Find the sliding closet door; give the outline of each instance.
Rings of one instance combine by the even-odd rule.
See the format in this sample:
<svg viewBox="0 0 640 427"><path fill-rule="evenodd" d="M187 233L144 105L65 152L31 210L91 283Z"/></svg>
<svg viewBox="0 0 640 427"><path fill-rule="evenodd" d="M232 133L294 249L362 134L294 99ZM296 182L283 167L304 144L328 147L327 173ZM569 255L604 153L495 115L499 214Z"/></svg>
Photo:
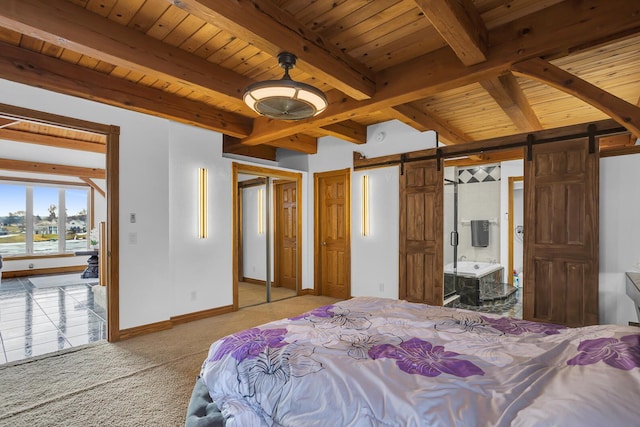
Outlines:
<svg viewBox="0 0 640 427"><path fill-rule="evenodd" d="M279 180L274 183L275 200L274 213L274 286L284 287L293 290L297 290L297 231L298 227L297 220L297 186L295 181L289 181Z"/></svg>
<svg viewBox="0 0 640 427"><path fill-rule="evenodd" d="M438 171L436 160L405 163L403 173L400 177L400 248L399 295L401 299L441 306L443 301L443 167Z"/></svg>
<svg viewBox="0 0 640 427"><path fill-rule="evenodd" d="M533 159L525 162L525 252L523 317L528 320L549 322L574 326L598 324L598 241L599 157L597 149L590 154L588 139L583 139L537 145L533 145Z"/></svg>

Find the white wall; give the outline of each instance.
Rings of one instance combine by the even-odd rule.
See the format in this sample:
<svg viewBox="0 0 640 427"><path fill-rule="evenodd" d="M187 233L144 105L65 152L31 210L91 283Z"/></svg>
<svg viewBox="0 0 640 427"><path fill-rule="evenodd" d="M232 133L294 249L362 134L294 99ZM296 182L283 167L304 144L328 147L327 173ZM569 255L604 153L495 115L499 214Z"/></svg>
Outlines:
<svg viewBox="0 0 640 427"><path fill-rule="evenodd" d="M230 161L221 157L221 138L220 134L154 117L6 81L0 79L0 102L46 112L120 127L120 249L120 327L124 329L166 320L175 315L232 304L231 267L231 188ZM209 168L210 189L210 238L202 240L196 238L195 230L190 231L195 225L196 169L201 166ZM129 223L129 213L136 213L137 223Z"/></svg>
<svg viewBox="0 0 640 427"><path fill-rule="evenodd" d="M459 183L458 188L458 202L459 206L458 217L458 230L459 236L458 257L465 256L467 261L499 262L500 250L500 182L476 182L472 183ZM471 220L489 220L489 242L487 247L472 247Z"/></svg>
<svg viewBox="0 0 640 427"><path fill-rule="evenodd" d="M262 185L243 189L243 231L242 235L243 239L243 277L266 281L266 261L267 257L266 242L266 226L265 219L262 218L264 230L261 234L258 231L258 200L259 190L263 190L263 203L265 202L264 198L266 197L264 193L265 185Z"/></svg>
<svg viewBox="0 0 640 427"><path fill-rule="evenodd" d="M640 181L640 154L604 158L600 159L600 226L599 303L600 323L626 324L630 321L639 321L631 300L625 293L625 271L640 271L640 226L637 216L640 211L640 200L638 188Z"/></svg>
<svg viewBox="0 0 640 427"><path fill-rule="evenodd" d="M232 199L231 162L221 157L222 147L222 135L195 127L167 121L169 145L169 180L168 217L162 219L170 224L168 236L169 257L167 261L171 272L163 298L169 304L167 316L184 314L232 304ZM202 167L208 169L208 198L209 202L208 217L208 238L201 239L197 237L198 171ZM122 226L129 224L121 224L121 236L125 231Z"/></svg>
<svg viewBox="0 0 640 427"><path fill-rule="evenodd" d="M399 199L398 190L399 170L398 166L357 171L352 174L352 199L351 268L352 272L351 281L351 296L373 296L393 298L399 298L399 264L398 260L399 248ZM369 232L367 236L362 236L362 175L369 175Z"/></svg>
<svg viewBox="0 0 640 427"><path fill-rule="evenodd" d="M99 105L90 104L83 108L89 114L105 109L104 113L90 119L120 126L119 217L120 259L120 328L124 329L168 319L172 315L170 245L170 214L172 189L170 185L169 136L171 125L169 121ZM129 222L131 212L136 214L136 223ZM65 109L59 109L57 114L72 115ZM139 310L142 304L145 310Z"/></svg>
<svg viewBox="0 0 640 427"><path fill-rule="evenodd" d="M120 126L120 322L123 329L166 320L176 315L232 304L231 179L231 161L221 156L221 134L157 118L6 81L0 79L0 102L71 117ZM640 178L640 154L601 160L600 239L600 303L601 323L624 323L636 319L631 301L625 296L624 273L640 261L640 228L636 219L640 206L636 188ZM397 296L398 288L398 167L366 171L371 177L371 237L359 235L360 197L360 170L352 180L352 295ZM435 137L433 132L420 133L396 120L368 127L368 144L356 145L330 137L320 138L317 154L303 157L288 155L279 163L286 168L307 168L309 174L303 173L302 203L305 208L303 219L303 257L302 288L313 288L313 173L352 167L352 151L360 151L368 158L435 147ZM198 239L195 233L196 171L199 166L209 168L210 234L208 239ZM129 213L137 213L137 223L129 223ZM502 163L503 186L509 175Z"/></svg>
<svg viewBox="0 0 640 427"><path fill-rule="evenodd" d="M386 168L360 171L352 175L351 250L351 296L371 296L398 297L399 241L399 188L398 184L399 168L394 166ZM331 137L321 138L318 143L318 154L308 156L309 183L307 193L313 195L313 173L352 168L353 151L358 151L368 158L432 148L436 145L434 132L420 132L396 120L367 127L367 144L356 145ZM361 199L361 175L366 172L370 177L371 236L364 237L360 233ZM310 281L305 282L303 288L313 288L313 227L309 227L305 250ZM307 205L307 220L310 225L314 223L314 202L311 196ZM299 163L303 162L289 158L287 164Z"/></svg>

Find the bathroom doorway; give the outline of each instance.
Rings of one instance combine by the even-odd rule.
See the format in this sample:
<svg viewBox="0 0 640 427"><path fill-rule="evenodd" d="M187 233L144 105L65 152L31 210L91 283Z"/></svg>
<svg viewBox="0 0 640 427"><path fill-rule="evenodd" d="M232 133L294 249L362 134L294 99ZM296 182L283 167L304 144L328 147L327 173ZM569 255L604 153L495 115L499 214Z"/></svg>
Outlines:
<svg viewBox="0 0 640 427"><path fill-rule="evenodd" d="M445 305L477 311L488 312L522 318L520 290L514 286L512 274L514 257L506 254L508 246L506 235L510 217L507 206L510 195L508 184L512 175L516 174L521 177L522 160L480 164L472 164L460 162L451 162L445 167L444 180L444 255L444 277ZM520 260L514 264L522 266L522 252L520 251Z"/></svg>
<svg viewBox="0 0 640 427"><path fill-rule="evenodd" d="M508 241L509 245L508 252L508 258L509 262L508 269L512 274L508 275L508 282L518 288L522 288L524 284L523 268L524 228L524 176L510 176L508 179L508 193L509 197L508 204Z"/></svg>

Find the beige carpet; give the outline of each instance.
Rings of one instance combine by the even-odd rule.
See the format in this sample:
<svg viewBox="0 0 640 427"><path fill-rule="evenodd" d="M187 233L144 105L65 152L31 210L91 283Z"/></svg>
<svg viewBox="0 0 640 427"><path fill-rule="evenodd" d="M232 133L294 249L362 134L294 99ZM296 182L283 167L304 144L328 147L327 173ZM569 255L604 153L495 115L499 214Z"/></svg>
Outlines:
<svg viewBox="0 0 640 427"><path fill-rule="evenodd" d="M187 407L196 376L211 344L214 340L234 332L281 318L289 317L338 300L326 297L302 296L282 301L245 308L236 312L177 326L170 330L155 333L111 344L104 342L71 349L6 365L0 365L0 426L24 427L43 426L183 426Z"/></svg>

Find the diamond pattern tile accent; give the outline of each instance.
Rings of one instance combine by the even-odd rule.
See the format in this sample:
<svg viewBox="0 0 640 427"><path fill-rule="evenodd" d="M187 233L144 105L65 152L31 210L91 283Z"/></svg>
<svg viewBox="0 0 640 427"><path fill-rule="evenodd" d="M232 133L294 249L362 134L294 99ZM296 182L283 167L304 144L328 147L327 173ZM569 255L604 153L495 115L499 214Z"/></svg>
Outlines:
<svg viewBox="0 0 640 427"><path fill-rule="evenodd" d="M500 168L499 164L492 166L483 166L466 168L458 170L458 183L465 184L465 183L488 182L500 181L501 177Z"/></svg>

